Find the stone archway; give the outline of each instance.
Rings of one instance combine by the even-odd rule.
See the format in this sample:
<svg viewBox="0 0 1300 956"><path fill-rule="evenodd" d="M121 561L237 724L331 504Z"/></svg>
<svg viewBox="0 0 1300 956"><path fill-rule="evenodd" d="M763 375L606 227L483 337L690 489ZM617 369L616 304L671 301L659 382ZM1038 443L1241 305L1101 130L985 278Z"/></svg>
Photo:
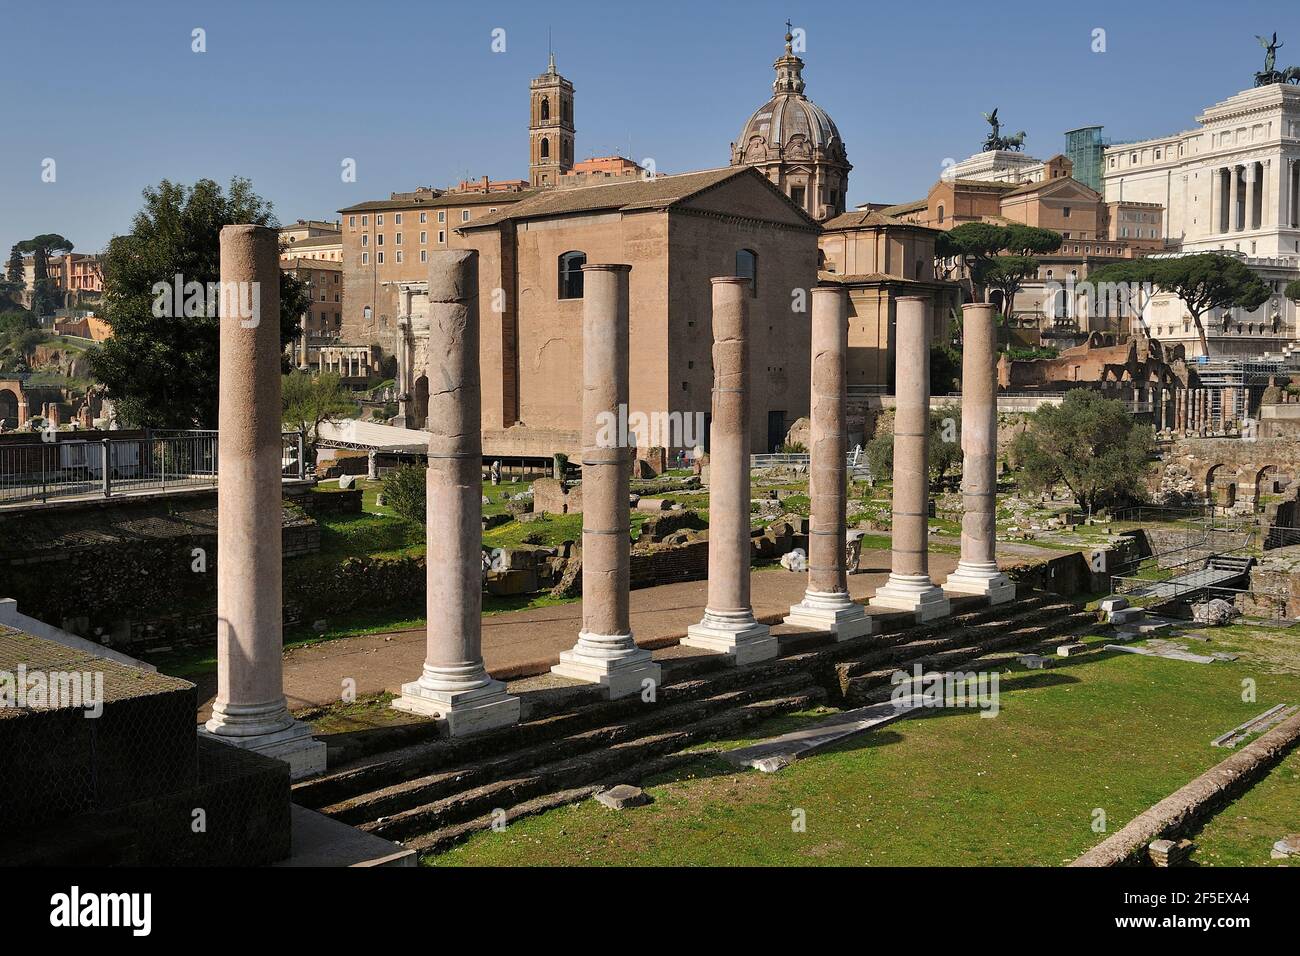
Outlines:
<svg viewBox="0 0 1300 956"><path fill-rule="evenodd" d="M1227 485L1226 477L1233 474L1224 463L1219 463L1211 466L1205 473L1204 488L1204 500L1210 504L1217 504L1216 495L1216 488Z"/></svg>
<svg viewBox="0 0 1300 956"><path fill-rule="evenodd" d="M17 428L20 424L19 417L19 397L11 388L0 388L0 423L7 429Z"/></svg>
<svg viewBox="0 0 1300 956"><path fill-rule="evenodd" d="M429 385L427 376L421 375L415 380L412 395L413 416L414 420L410 427L417 429L425 429L427 422L429 395Z"/></svg>

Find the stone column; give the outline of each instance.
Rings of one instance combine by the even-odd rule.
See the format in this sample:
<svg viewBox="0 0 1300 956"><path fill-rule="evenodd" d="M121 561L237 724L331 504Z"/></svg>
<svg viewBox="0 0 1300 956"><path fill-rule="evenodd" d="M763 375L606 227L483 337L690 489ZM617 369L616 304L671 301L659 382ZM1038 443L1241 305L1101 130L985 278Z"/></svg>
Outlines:
<svg viewBox="0 0 1300 956"><path fill-rule="evenodd" d="M847 384L847 291L837 284L814 287L811 310L810 490L811 510L808 553L809 567L808 585L801 603L793 606L785 624L830 631L839 641L873 633L873 619L849 597L846 568L846 465L847 447L846 424Z"/></svg>
<svg viewBox="0 0 1300 956"><path fill-rule="evenodd" d="M950 611L949 599L932 583L928 571L928 504L929 346L928 299L917 295L898 298L895 334L896 394L893 471L892 558L890 578L873 596L870 604L883 610L913 611L918 623L947 615Z"/></svg>
<svg viewBox="0 0 1300 956"><path fill-rule="evenodd" d="M452 737L514 724L520 716L519 698L507 694L503 683L488 676L481 653L482 569L481 447L478 285L477 252L470 250L433 251L429 258L429 336L427 376L431 385L426 428L429 433L426 484L426 658L418 680L401 685L402 695L391 703L394 708L438 718Z"/></svg>
<svg viewBox="0 0 1300 956"><path fill-rule="evenodd" d="M218 530L220 557L217 567L217 691L211 717L199 731L226 743L286 761L295 779L324 771L327 745L313 739L310 726L293 718L288 711L282 685L282 526L281 349L279 330L279 252L277 231L260 225L227 225L220 231Z"/></svg>
<svg viewBox="0 0 1300 956"><path fill-rule="evenodd" d="M990 604L1002 603L1015 598L1016 588L999 570L996 559L996 526L997 451L996 314L992 305L978 303L963 305L962 415L962 503L963 509L960 556L958 565L942 586L946 592L987 597Z"/></svg>
<svg viewBox="0 0 1300 956"><path fill-rule="evenodd" d="M766 625L757 622L752 612L750 592L751 539L750 528L750 489L749 280L742 277L715 277L712 281L712 319L714 380L711 419L708 594L707 605L701 622L690 627L684 645L725 653L738 665L775 657L779 646Z"/></svg>
<svg viewBox="0 0 1300 956"><path fill-rule="evenodd" d="M1236 219L1236 208L1242 200L1242 181L1236 172L1236 165L1227 167L1227 182L1229 182L1229 207L1227 207L1227 229L1231 233L1238 232L1238 219Z"/></svg>
<svg viewBox="0 0 1300 956"><path fill-rule="evenodd" d="M583 267L582 497L583 501L582 559L582 629L573 648L560 654L560 663L551 669L558 675L602 685L612 699L640 693L646 680L658 684L661 672L649 651L636 646L630 626L630 519L629 490L632 450L619 434L620 409L626 410L629 393L629 266L620 264L590 264Z"/></svg>

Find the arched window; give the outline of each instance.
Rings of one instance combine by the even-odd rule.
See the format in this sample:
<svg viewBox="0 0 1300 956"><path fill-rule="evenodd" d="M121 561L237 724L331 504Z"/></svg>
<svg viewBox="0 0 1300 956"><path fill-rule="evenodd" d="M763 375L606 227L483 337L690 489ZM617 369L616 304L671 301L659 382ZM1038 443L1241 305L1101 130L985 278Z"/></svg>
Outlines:
<svg viewBox="0 0 1300 956"><path fill-rule="evenodd" d="M747 249L737 251L735 261L735 275L750 279L751 295L757 297L758 259L757 252Z"/></svg>
<svg viewBox="0 0 1300 956"><path fill-rule="evenodd" d="M547 159L550 155L549 139L543 136L540 146L540 155L542 159Z"/></svg>
<svg viewBox="0 0 1300 956"><path fill-rule="evenodd" d="M549 97L543 97L540 106L540 118L543 120L550 120L550 112Z"/></svg>
<svg viewBox="0 0 1300 956"><path fill-rule="evenodd" d="M560 255L558 261L558 298L563 299L581 299L583 295L583 277L582 268L586 262L586 254L580 251L569 251Z"/></svg>
<svg viewBox="0 0 1300 956"><path fill-rule="evenodd" d="M943 204L939 204L937 209L938 221L939 224L943 224L945 221L945 208Z"/></svg>

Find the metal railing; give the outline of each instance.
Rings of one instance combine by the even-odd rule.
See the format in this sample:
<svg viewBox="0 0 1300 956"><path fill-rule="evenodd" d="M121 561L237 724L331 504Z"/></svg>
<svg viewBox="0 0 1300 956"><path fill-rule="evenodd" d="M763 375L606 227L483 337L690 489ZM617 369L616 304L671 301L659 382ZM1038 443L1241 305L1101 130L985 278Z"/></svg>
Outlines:
<svg viewBox="0 0 1300 956"><path fill-rule="evenodd" d="M0 506L63 498L90 498L167 492L183 488L216 487L218 471L218 437L216 431L149 431L144 437L83 439L52 435L55 440L0 445ZM281 478L298 479L307 476L303 436L297 433L282 434Z"/></svg>

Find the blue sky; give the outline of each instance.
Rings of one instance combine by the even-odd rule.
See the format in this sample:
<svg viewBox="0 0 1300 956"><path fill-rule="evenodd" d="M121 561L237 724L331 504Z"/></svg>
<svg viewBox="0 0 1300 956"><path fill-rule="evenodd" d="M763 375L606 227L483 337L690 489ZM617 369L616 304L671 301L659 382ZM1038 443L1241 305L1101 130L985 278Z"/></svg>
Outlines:
<svg viewBox="0 0 1300 956"><path fill-rule="evenodd" d="M6 124L0 155L0 250L40 232L60 232L89 252L128 229L143 187L163 179L250 177L281 219L332 218L339 207L421 185L447 186L464 176L526 177L527 80L545 69L549 27L560 69L576 86L577 156L622 152L671 173L727 164L729 145L750 113L767 98L787 16L807 33L806 92L837 121L853 164L849 200L899 202L923 196L947 158L960 159L977 150L987 129L981 114L997 106L1007 131L1027 130L1026 150L1042 159L1061 150L1066 129L1100 123L1115 140L1143 138L1191 127L1198 110L1249 86L1264 57L1254 33L1280 32L1279 67L1300 62L1300 4L1284 2L1098 2L1061 5L987 2L675 2L557 5L333 0L129 0L40 4L6 0L0 10L0 79ZM340 181L342 159L357 160L357 183ZM206 30L207 53L191 52L193 29ZM506 52L491 52L493 29L505 29ZM56 182L41 182L41 163L56 160ZM1106 52L1091 52L1095 29L1105 30Z"/></svg>

